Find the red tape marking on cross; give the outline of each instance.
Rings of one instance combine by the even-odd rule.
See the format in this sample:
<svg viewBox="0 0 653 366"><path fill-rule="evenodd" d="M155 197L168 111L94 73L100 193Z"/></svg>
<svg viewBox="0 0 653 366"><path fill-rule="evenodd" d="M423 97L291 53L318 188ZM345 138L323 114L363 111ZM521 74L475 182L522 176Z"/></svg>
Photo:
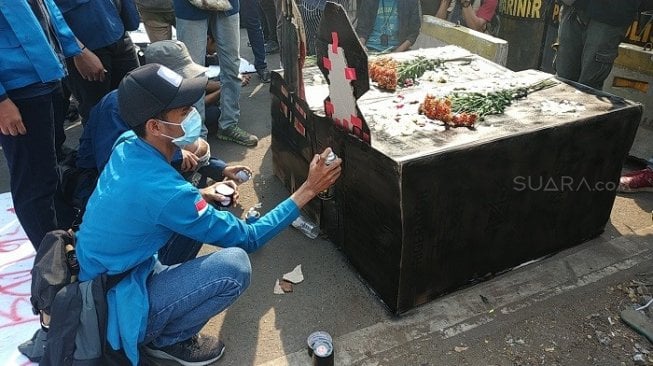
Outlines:
<svg viewBox="0 0 653 366"><path fill-rule="evenodd" d="M325 104L325 113L329 116L333 115L334 111L334 107L332 103L330 101L326 101Z"/></svg>
<svg viewBox="0 0 653 366"><path fill-rule="evenodd" d="M331 33L332 39L332 53L337 54L338 52L338 45L339 41L338 38L338 34L337 32L333 32Z"/></svg>
<svg viewBox="0 0 653 366"><path fill-rule="evenodd" d="M343 128L347 130L348 130L352 129L350 128L350 124L348 120L344 119L342 121Z"/></svg>
<svg viewBox="0 0 653 366"><path fill-rule="evenodd" d="M345 69L345 76L347 80L357 80L356 70L357 69L348 67L346 68Z"/></svg>
<svg viewBox="0 0 653 366"><path fill-rule="evenodd" d="M362 129L362 120L356 116L352 115L351 116L351 124L356 127L360 129Z"/></svg>
<svg viewBox="0 0 653 366"><path fill-rule="evenodd" d="M305 137L305 129L302 123L296 118L295 118L294 122L294 126L297 132L298 132L303 136Z"/></svg>
<svg viewBox="0 0 653 366"><path fill-rule="evenodd" d="M326 57L323 57L323 64L324 66L327 70L331 70L332 69L332 65L330 59Z"/></svg>
<svg viewBox="0 0 653 366"><path fill-rule="evenodd" d="M297 103L296 102L295 107L298 112L303 118L305 121L306 117L306 113L301 106Z"/></svg>

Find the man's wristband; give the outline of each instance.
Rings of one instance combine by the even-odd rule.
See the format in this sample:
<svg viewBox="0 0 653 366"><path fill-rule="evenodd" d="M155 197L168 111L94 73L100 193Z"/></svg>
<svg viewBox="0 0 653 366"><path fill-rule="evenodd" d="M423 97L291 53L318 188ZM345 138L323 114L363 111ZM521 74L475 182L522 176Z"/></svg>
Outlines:
<svg viewBox="0 0 653 366"><path fill-rule="evenodd" d="M461 6L464 8L466 8L470 6L471 5L471 1L469 0L464 0L462 1L461 2Z"/></svg>

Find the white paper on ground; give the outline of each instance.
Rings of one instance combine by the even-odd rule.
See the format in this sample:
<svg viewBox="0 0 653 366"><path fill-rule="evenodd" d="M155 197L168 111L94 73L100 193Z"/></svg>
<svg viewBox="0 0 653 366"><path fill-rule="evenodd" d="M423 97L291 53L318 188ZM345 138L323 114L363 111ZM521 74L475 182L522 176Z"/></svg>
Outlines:
<svg viewBox="0 0 653 366"><path fill-rule="evenodd" d="M239 71L241 74L252 73L256 72L255 66L245 59L241 57L240 62L240 66ZM209 69L206 73L207 78L214 78L218 76L220 72L220 65L211 65L207 67Z"/></svg>
<svg viewBox="0 0 653 366"><path fill-rule="evenodd" d="M279 281L278 279L277 279L274 286L273 293L276 294L285 294L285 293L280 286Z"/></svg>
<svg viewBox="0 0 653 366"><path fill-rule="evenodd" d="M16 346L31 338L39 326L38 316L33 315L29 299L31 291L31 276L30 271L33 265L35 253L33 247L21 227L14 212L12 200L9 193L1 193L0 198L0 252L0 300L0 330L0 359L3 365L31 365L26 357L19 353Z"/></svg>
<svg viewBox="0 0 653 366"><path fill-rule="evenodd" d="M301 268L301 264L295 267L292 271L283 275L283 279L294 284L298 284L302 282L304 279Z"/></svg>

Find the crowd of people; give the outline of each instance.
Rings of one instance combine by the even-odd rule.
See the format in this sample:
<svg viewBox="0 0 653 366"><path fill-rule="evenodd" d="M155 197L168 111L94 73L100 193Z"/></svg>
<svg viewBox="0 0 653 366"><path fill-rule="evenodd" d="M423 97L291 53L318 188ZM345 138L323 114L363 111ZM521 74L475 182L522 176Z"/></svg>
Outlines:
<svg viewBox="0 0 653 366"><path fill-rule="evenodd" d="M9 167L11 194L18 219L36 250L47 232L70 227L80 220L77 249L81 269L80 280L89 280L101 274L132 273L108 293L109 310L116 315L108 326L108 339L113 348L122 349L135 365L140 345L151 356L199 365L215 361L225 351L222 342L211 336L198 336L201 326L236 300L249 284L251 268L246 254L260 248L298 216L299 210L318 193L332 185L340 174L340 162L324 165L329 148L312 160L307 180L293 195L252 224L210 205L225 198L215 192L215 184L229 184L237 191L237 172L251 173L250 167L229 164L211 155L206 126L211 121L218 123L217 139L255 147L259 138L240 128L240 23L242 17L254 55L256 72L263 83L271 80L265 55L280 51L281 0L230 0L231 10L213 11L197 8L187 0L16 0L0 3L0 142ZM563 0L555 69L559 76L600 90L610 71L621 40L641 1ZM366 49L378 52L410 50L419 35L423 0L359 0L357 4L356 31ZM83 129L75 164L85 179L84 190L75 191L74 205L62 196L60 171L65 135L63 126L71 94L78 103ZM434 15L482 32L496 14L498 0L442 0L430 5ZM622 177L620 191L653 190L653 170L648 168ZM136 29L142 20L152 43L145 50L146 65L141 66L128 31ZM206 79L207 49L214 40L220 67L219 81ZM210 255L196 257L203 242L226 248ZM125 298L138 296L139 309ZM177 40L172 40L172 26L176 29ZM181 273L197 273L189 279Z"/></svg>

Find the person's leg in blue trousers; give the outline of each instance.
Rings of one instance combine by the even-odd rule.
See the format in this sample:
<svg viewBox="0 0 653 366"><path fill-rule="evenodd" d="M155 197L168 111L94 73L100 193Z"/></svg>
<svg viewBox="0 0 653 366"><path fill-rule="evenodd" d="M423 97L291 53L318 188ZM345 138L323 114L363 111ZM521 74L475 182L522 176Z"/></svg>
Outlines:
<svg viewBox="0 0 653 366"><path fill-rule="evenodd" d="M12 100L21 114L22 120L27 131L26 135L11 136L0 134L0 141L9 169L11 193L16 214L22 227L35 248L37 249L46 233L58 228L57 218L54 199L59 179L58 175L55 148L53 94L61 91L56 91L48 94L30 98Z"/></svg>
<svg viewBox="0 0 653 366"><path fill-rule="evenodd" d="M185 44L193 61L198 64L204 66L207 50L208 19L195 20L191 20L176 18L176 31L177 39ZM202 117L204 122L202 126L201 137L206 139L208 134L208 125L211 121L206 118L205 109L204 98L200 98L194 105Z"/></svg>
<svg viewBox="0 0 653 366"><path fill-rule="evenodd" d="M261 71L267 69L267 66L265 52L265 43L258 10L258 0L240 0L241 5L240 10L241 18L247 31L248 37L254 56L254 66L257 71Z"/></svg>
<svg viewBox="0 0 653 366"><path fill-rule="evenodd" d="M165 266L156 270L149 278L147 284L150 307L144 344L150 343L157 347L165 347L186 340L198 333L212 317L222 312L236 300L249 286L251 274L251 266L247 253L239 248L226 248L205 256L194 259L175 266Z"/></svg>
<svg viewBox="0 0 653 366"><path fill-rule="evenodd" d="M239 76L240 58L240 33L239 28L240 24L239 15L235 14L230 16L225 16L222 12L218 12L209 20L214 23L211 28L214 32L213 36L216 42L218 55L220 66L220 72L219 76L221 84L220 108L221 112L218 123L220 129L225 129L231 126L238 124L240 117L240 107L239 103L241 88L241 80Z"/></svg>

